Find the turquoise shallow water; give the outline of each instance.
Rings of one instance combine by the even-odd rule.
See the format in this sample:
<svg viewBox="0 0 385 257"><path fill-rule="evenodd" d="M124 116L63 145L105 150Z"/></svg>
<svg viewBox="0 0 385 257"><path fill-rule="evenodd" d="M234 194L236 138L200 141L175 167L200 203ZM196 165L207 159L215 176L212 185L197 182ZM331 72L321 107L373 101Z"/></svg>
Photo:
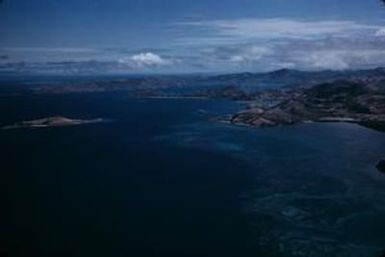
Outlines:
<svg viewBox="0 0 385 257"><path fill-rule="evenodd" d="M385 242L384 203L384 176L377 171L373 165L383 155L385 143L383 134L353 124L333 123L328 124L306 124L288 127L261 129L238 128L210 124L206 126L191 125L190 130L185 127L179 129L183 131L194 131L190 134L177 132L167 139L182 146L219 151L248 164L253 169L254 185L243 192L242 198L245 212L249 214L258 243L263 246L272 244L287 253L292 253L296 256L376 256Z"/></svg>
<svg viewBox="0 0 385 257"><path fill-rule="evenodd" d="M212 122L209 118L233 112L239 108L238 104L224 101L194 100L133 100L122 94L81 94L75 95L2 97L1 102L0 124L5 125L16 121L56 115L78 118L106 118L111 122L74 127L0 131L2 173L0 177L4 210L0 224L0 252L6 256L264 256L378 256L385 247L385 176L375 170L376 161L385 155L385 135L356 125L339 123L311 124L265 129L251 129Z"/></svg>

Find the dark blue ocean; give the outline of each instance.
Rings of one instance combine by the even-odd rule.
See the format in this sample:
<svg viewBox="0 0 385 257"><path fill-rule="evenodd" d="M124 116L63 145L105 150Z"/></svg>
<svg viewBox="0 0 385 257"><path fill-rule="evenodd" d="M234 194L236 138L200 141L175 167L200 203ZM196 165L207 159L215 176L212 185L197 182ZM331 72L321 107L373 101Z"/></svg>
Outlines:
<svg viewBox="0 0 385 257"><path fill-rule="evenodd" d="M232 113L243 107L241 103L215 100L161 99L133 99L122 93L116 94L99 93L95 94L41 95L0 96L0 126L7 125L19 121L57 115L81 119L104 118L107 122L82 126L36 129L0 130L0 191L1 195L0 228L0 256L15 257L34 256L38 257L133 256L179 257L224 256L289 257L294 256L321 257L379 257L385 248L385 176L375 169L376 161L385 156L385 134L352 124L336 123L310 124L264 129L237 127L212 121L213 117Z"/></svg>

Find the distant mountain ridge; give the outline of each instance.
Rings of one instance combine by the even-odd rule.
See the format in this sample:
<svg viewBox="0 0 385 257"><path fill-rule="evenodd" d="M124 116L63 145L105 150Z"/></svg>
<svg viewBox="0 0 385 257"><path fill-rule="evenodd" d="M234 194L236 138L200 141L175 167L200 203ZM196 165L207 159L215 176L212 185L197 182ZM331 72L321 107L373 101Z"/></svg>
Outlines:
<svg viewBox="0 0 385 257"><path fill-rule="evenodd" d="M74 76L71 82L66 81L60 82L61 77L56 77L58 81L54 83L42 82L28 87L21 85L15 86L11 83L14 78L18 79L24 77L20 75L12 76L3 76L0 72L0 77L4 81L9 82L1 82L0 92L18 90L43 93L93 92L118 91L136 92L139 91L151 91L155 94L163 93L164 94L172 93L177 94L195 93L207 90L233 87L238 90L242 90L248 93L264 90L285 89L295 89L308 88L323 83L332 82L338 80L363 81L373 87L383 87L385 79L385 68L374 68L376 69L358 70L332 71L328 70L322 71L303 71L288 69L282 69L270 72L262 73L251 73L249 72L219 75L203 74L177 75L151 75L121 76L114 78L106 79L102 76L91 77L87 80L81 79L78 82ZM33 76L30 73L26 78L27 81L29 76ZM56 76L52 76L54 81Z"/></svg>
<svg viewBox="0 0 385 257"><path fill-rule="evenodd" d="M279 86L300 86L306 86L304 83L311 85L319 83L321 81L329 81L341 79L356 79L370 77L385 77L385 68L380 67L375 69L355 70L351 70L335 71L331 70L315 71L302 71L291 69L282 69L270 72L262 73L248 73L250 72L215 76L208 79L214 82L223 82L232 83L241 86L248 86L259 83L275 84Z"/></svg>

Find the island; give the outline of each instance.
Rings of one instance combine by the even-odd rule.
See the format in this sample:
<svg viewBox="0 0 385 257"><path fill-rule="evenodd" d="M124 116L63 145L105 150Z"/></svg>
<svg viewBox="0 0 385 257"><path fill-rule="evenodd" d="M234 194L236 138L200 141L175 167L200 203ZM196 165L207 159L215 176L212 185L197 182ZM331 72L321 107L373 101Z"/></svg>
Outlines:
<svg viewBox="0 0 385 257"><path fill-rule="evenodd" d="M73 119L65 117L59 116L53 116L55 117L50 117L35 119L36 120L23 121L15 123L15 124L2 127L2 129L6 130L13 129L34 128L43 128L54 127L75 126L88 124L99 123L103 122L106 120L99 118L86 120L82 119Z"/></svg>

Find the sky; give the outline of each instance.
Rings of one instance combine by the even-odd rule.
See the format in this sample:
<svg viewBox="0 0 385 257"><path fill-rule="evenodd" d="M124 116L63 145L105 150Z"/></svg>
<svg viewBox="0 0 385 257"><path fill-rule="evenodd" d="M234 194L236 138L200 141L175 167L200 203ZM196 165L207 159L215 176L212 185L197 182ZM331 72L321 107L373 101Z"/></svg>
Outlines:
<svg viewBox="0 0 385 257"><path fill-rule="evenodd" d="M321 70L328 69L337 70L371 68L385 65L385 7L379 0L122 0L4 0L0 2L0 69L20 69L43 70L54 72L80 73L85 72L153 73L226 72L249 71L254 72L267 71L285 68L307 70Z"/></svg>

